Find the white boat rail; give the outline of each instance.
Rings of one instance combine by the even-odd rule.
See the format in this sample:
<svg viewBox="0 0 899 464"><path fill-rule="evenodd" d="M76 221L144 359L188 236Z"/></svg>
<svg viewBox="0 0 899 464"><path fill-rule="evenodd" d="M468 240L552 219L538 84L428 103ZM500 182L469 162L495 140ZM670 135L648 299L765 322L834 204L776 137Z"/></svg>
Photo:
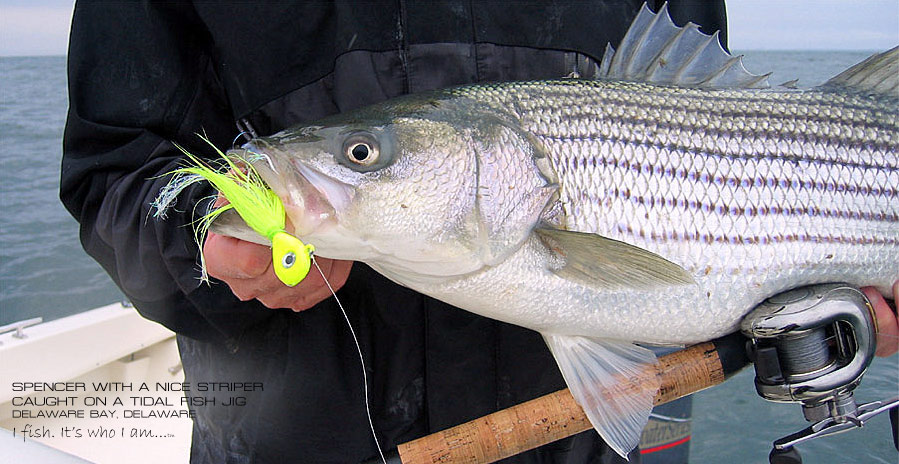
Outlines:
<svg viewBox="0 0 899 464"><path fill-rule="evenodd" d="M0 327L0 335L13 331L15 331L14 338L23 339L27 337L24 332L24 329L31 326L42 323L44 318L38 317L14 322Z"/></svg>
<svg viewBox="0 0 899 464"><path fill-rule="evenodd" d="M0 327L0 429L0 434L17 439L17 446L0 445L0 462L43 462L45 457L56 455L65 460L66 454L98 463L141 462L188 462L192 423L188 417L147 418L138 411L148 409L130 398L142 395L160 398L159 402L173 405L170 409L184 409L181 391L161 391L156 385L174 385L184 381L174 333L160 325L142 318L135 309L118 303L43 323L37 318L19 321ZM133 385L133 390L101 390L99 385ZM149 391L138 392L138 385L149 384ZM55 454L43 445L62 451ZM32 458L23 461L21 453Z"/></svg>

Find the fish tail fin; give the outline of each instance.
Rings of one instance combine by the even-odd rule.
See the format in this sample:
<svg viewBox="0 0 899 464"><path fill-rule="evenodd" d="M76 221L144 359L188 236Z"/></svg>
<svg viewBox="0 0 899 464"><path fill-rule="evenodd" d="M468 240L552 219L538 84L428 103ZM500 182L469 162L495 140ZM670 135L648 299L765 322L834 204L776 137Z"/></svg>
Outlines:
<svg viewBox="0 0 899 464"><path fill-rule="evenodd" d="M625 458L639 443L642 431L648 421L659 385L654 366L656 358L651 350L626 342L611 340L599 340L576 336L563 336L544 334L544 338L555 358L574 398L584 410L592 425L612 449Z"/></svg>

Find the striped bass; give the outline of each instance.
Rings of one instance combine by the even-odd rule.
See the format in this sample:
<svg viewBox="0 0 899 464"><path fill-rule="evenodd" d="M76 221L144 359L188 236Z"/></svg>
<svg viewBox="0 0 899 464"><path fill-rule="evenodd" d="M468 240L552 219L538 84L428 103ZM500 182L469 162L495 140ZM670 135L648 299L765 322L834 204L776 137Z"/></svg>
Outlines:
<svg viewBox="0 0 899 464"><path fill-rule="evenodd" d="M649 350L636 344L684 344L707 340L736 330L741 318L764 298L799 285L836 281L876 286L887 296L899 274L899 48L876 55L814 89L767 88L766 76L754 76L693 25L675 27L665 10L656 15L645 6L617 50L609 49L599 68L601 78L474 85L403 97L254 140L235 153L249 160L283 201L294 233L329 258L363 261L394 281L474 313L537 330L544 335L573 393L605 440L623 456L638 443L657 385L622 400L598 393L597 384L613 388L615 375L632 375L655 358ZM218 232L263 243L264 239L224 217L213 226Z"/></svg>

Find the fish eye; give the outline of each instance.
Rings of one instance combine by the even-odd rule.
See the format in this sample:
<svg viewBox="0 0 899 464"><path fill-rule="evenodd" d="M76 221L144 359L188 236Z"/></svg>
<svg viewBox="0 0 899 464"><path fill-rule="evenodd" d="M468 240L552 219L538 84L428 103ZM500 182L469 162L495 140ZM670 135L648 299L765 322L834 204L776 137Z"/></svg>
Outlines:
<svg viewBox="0 0 899 464"><path fill-rule="evenodd" d="M350 147L350 156L356 161L360 163L365 163L371 155L372 149L368 144L362 143L358 143Z"/></svg>
<svg viewBox="0 0 899 464"><path fill-rule="evenodd" d="M363 166L370 166L378 160L379 152L377 141L373 137L366 134L355 134L347 139L344 145L344 154L347 160L355 164Z"/></svg>

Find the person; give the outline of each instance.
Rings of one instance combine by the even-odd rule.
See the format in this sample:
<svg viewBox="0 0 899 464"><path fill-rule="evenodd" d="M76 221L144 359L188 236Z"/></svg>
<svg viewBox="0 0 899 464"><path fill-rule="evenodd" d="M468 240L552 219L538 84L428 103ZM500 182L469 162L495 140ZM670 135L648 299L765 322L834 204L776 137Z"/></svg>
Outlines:
<svg viewBox="0 0 899 464"><path fill-rule="evenodd" d="M209 186L195 185L183 192L165 220L154 219L151 204L183 159L173 141L204 157L212 154L196 134L202 133L217 147L228 148L240 134L262 135L407 93L472 82L556 78L577 70L588 77L607 44L619 41L644 0L607 0L517 4L447 1L435 3L407 0L396 2L299 2L256 3L168 2L75 3L68 59L70 106L65 132L60 197L79 224L83 248L101 264L142 315L175 331L187 381L223 383L223 390L209 393L219 404L196 407L191 448L191 462L357 462L377 455L363 400L364 391L355 346L337 305L315 270L296 288L275 284L268 249L212 234L203 243L213 283L201 284L197 267L198 248L190 228L194 211L204 210L216 193ZM536 332L479 317L396 285L364 264L318 259L326 278L336 289L359 338L367 364L373 426L384 449L565 387L553 358ZM624 462L594 434L582 434L520 455L509 462ZM723 2L671 1L668 6L676 22L696 21L707 32L726 29ZM246 406L220 406L239 389ZM640 462L636 450L629 462Z"/></svg>
<svg viewBox="0 0 899 464"><path fill-rule="evenodd" d="M899 318L897 318L897 309L895 301L891 305L878 290L873 287L863 287L862 290L870 301L874 310L877 329L876 336L876 355L882 357L887 357L899 352ZM899 298L899 278L892 285L892 293L894 298Z"/></svg>

